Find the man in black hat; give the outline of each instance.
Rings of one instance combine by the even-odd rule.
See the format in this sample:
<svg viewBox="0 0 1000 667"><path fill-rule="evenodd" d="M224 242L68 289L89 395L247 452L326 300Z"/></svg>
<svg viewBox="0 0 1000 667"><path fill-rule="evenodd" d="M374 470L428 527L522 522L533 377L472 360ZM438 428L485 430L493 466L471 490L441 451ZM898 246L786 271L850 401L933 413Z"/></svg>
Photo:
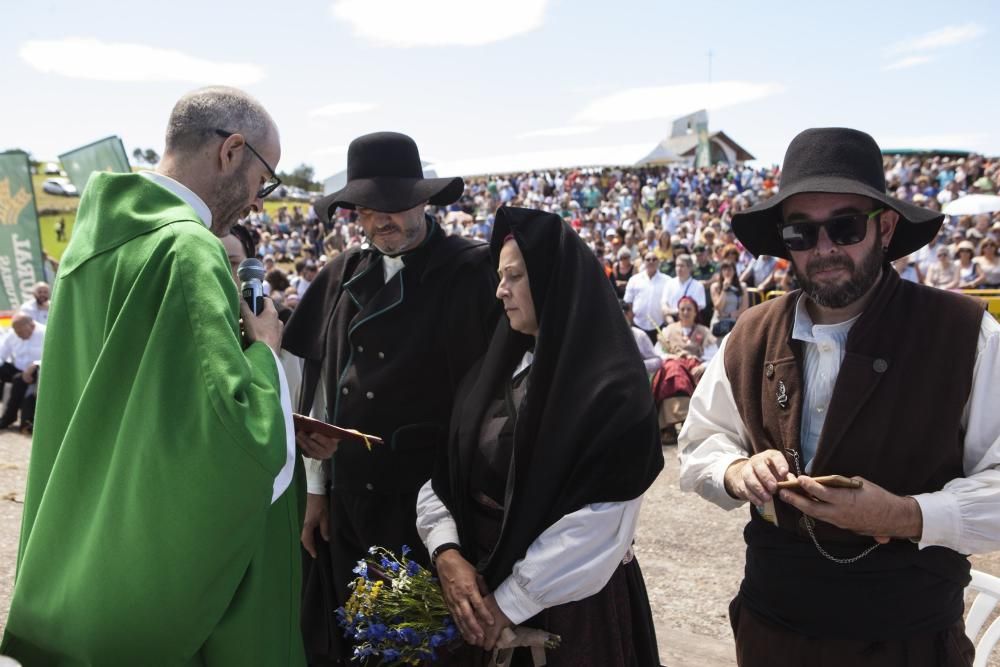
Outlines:
<svg viewBox="0 0 1000 667"><path fill-rule="evenodd" d="M316 213L326 221L337 207L353 209L369 243L342 253L320 271L284 329L283 348L305 359L300 411L333 424L379 436L385 443L374 447L299 436L300 446L317 460L306 460L309 495L301 540L307 553L303 597L303 633L311 664L338 664L352 655L335 623L334 609L346 601L353 568L374 544L399 552L404 544L412 549L410 557L427 566L430 560L415 529L417 491L430 478L436 449L445 444L455 390L467 370L483 353L496 321L495 278L486 243L446 235L424 211L426 205L447 205L459 199L465 186L461 178L424 179L416 143L405 134L382 132L359 137L349 145L347 186L315 203Z"/></svg>
<svg viewBox="0 0 1000 667"><path fill-rule="evenodd" d="M750 501L754 507L744 534L747 545L745 578L729 609L740 666L821 664L899 666L971 665L973 648L963 631L963 590L970 580L968 554L1000 549L1000 410L1000 325L970 298L900 280L888 262L914 251L936 236L942 215L886 195L880 149L871 137L854 129L810 129L795 137L786 154L778 194L733 218L734 231L751 253L789 258L802 288L747 311L724 342L694 393L680 441L682 486L729 510ZM819 479L832 474L850 478L843 488Z"/></svg>

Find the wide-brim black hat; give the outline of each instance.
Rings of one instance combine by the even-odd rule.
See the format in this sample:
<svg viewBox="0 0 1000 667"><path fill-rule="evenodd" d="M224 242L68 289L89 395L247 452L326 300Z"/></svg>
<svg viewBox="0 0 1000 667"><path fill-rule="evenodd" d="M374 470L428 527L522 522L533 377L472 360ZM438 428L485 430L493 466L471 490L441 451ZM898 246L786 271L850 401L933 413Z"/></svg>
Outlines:
<svg viewBox="0 0 1000 667"><path fill-rule="evenodd" d="M438 205L445 205L458 201L464 190L463 178L424 178L419 152L413 139L406 135L393 132L378 132L358 137L350 143L347 156L347 182L344 188L320 199L313 205L317 215L329 222L336 207L353 209L359 206L382 212L393 213L413 208L422 202Z"/></svg>
<svg viewBox="0 0 1000 667"><path fill-rule="evenodd" d="M755 256L768 255L790 259L790 255L780 236L779 227L782 221L781 204L791 196L804 193L854 194L872 198L879 205L895 210L900 217L887 252L887 259L892 260L909 254L925 245L936 236L944 218L942 213L903 201L887 194L881 151L873 138L864 132L845 128L813 128L801 132L790 143L783 162L778 193L743 212L733 215L732 228L738 238Z"/></svg>

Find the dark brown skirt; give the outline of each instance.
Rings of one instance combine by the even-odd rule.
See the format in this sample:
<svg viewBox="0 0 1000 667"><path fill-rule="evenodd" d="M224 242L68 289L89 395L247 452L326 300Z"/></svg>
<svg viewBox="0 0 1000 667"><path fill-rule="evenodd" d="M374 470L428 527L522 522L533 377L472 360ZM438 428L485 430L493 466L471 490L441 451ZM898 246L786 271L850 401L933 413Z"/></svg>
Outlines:
<svg viewBox="0 0 1000 667"><path fill-rule="evenodd" d="M548 667L656 667L660 664L652 616L644 583L637 559L617 568L607 585L598 593L582 600L549 608L522 624L526 627L539 628L561 636L562 642L559 648L545 651ZM469 645L464 645L437 663L441 665L477 667L488 664L491 654ZM516 649L511 664L517 667L533 665L529 649Z"/></svg>
<svg viewBox="0 0 1000 667"><path fill-rule="evenodd" d="M975 651L973 644L965 635L964 624L961 620L947 629L899 640L870 641L858 640L828 640L805 637L761 619L742 605L739 594L731 603L729 609L730 619L736 640L737 664L743 667L972 667ZM811 604L805 598L802 604Z"/></svg>

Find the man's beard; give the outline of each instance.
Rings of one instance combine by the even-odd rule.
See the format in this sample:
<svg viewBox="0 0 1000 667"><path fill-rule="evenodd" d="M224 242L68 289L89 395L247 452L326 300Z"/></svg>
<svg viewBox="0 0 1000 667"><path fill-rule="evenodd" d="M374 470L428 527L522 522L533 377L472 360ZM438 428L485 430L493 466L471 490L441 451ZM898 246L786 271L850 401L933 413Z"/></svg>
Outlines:
<svg viewBox="0 0 1000 667"><path fill-rule="evenodd" d="M220 238L229 234L232 227L249 208L250 193L247 183L246 174L249 164L245 164L229 181L218 184L212 197L213 202L209 204L213 219L211 228L214 234Z"/></svg>
<svg viewBox="0 0 1000 667"><path fill-rule="evenodd" d="M837 309L844 308L855 302L867 293L878 280L882 266L885 260L885 252L881 243L881 234L877 233L876 243L869 253L862 258L860 264L856 265L848 256L842 254L834 256L815 257L809 260L804 271L794 264L795 273L801 287L817 305L828 308ZM850 277L845 283L835 284L825 284L812 281L809 276L819 271L842 267L850 273Z"/></svg>

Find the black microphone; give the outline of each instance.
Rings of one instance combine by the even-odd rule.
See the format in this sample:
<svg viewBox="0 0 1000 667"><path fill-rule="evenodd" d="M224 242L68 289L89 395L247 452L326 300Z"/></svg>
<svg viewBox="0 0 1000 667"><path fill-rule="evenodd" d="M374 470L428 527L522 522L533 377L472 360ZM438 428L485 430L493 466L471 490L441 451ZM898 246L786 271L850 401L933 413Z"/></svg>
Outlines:
<svg viewBox="0 0 1000 667"><path fill-rule="evenodd" d="M242 297L254 313L256 315L261 313L264 305L263 281L265 274L265 268L261 261L256 258L249 258L240 263L237 270L237 276L241 282L240 289Z"/></svg>

